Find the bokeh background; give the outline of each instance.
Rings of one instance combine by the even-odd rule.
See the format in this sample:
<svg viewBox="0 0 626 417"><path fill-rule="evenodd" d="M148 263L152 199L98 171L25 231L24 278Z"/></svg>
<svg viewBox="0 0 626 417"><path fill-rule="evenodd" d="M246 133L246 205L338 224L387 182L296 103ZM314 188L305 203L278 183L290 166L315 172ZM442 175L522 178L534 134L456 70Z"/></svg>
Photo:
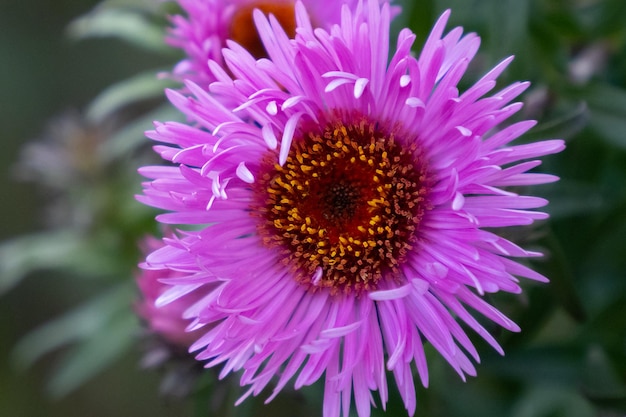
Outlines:
<svg viewBox="0 0 626 417"><path fill-rule="evenodd" d="M141 180L135 169L153 158L141 132L151 127L150 120L177 117L163 100L162 88L173 84L154 75L167 70L181 57L162 43L167 14L177 10L174 4L149 0L0 0L0 190L0 416L101 416L319 416L321 396L320 386L281 396L266 408L260 398L235 409L232 405L239 392L235 380L217 384L211 371L191 380L193 372L181 357L154 370L144 370L148 353L160 352L132 312L137 294L133 280L140 255L137 242L147 233L157 233L152 211L133 201ZM548 255L532 266L552 279L549 285L526 284L523 296L494 295L491 301L522 326L522 334L510 334L493 329L507 354L502 358L476 338L482 358L477 377L462 383L434 352L430 352L431 387L419 390L417 416L622 417L626 414L626 2L619 0L406 0L396 26L409 26L418 34L417 49L442 10L452 7L451 23L481 34L483 46L464 81L467 86L497 62L512 54L517 57L500 81L529 80L534 84L523 96L526 106L519 118L536 118L540 124L524 139L565 138L566 152L546 158L542 170L561 176L561 182L530 191L550 198L551 221L530 228L510 231L522 245L541 249ZM394 391L386 416L405 415ZM186 400L175 398L189 381L195 381Z"/></svg>

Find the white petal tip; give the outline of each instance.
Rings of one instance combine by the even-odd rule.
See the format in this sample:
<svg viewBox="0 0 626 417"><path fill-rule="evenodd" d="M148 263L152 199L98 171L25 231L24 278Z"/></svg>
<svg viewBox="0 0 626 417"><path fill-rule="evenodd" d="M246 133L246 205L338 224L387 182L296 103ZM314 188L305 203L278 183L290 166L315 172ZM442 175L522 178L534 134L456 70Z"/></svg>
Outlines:
<svg viewBox="0 0 626 417"><path fill-rule="evenodd" d="M238 166L236 170L236 174L238 178L247 183L251 184L255 182L255 178L251 171L246 167L245 162L241 162Z"/></svg>
<svg viewBox="0 0 626 417"><path fill-rule="evenodd" d="M355 82L354 91L354 96L356 99L360 98L363 94L367 85L368 85L369 81L368 79L364 78L360 78Z"/></svg>
<svg viewBox="0 0 626 417"><path fill-rule="evenodd" d="M415 108L419 107L421 108L425 108L425 106L424 102L420 99L416 97L409 97L405 102L406 105L410 107Z"/></svg>
<svg viewBox="0 0 626 417"><path fill-rule="evenodd" d="M278 113L278 109L276 101L272 101L267 104L266 109L267 113L273 116L277 114Z"/></svg>

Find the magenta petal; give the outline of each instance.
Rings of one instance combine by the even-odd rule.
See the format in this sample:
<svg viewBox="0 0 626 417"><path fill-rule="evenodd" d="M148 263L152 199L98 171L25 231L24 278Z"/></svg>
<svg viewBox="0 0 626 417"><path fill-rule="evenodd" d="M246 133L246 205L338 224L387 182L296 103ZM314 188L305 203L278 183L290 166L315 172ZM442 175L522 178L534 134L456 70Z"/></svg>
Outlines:
<svg viewBox="0 0 626 417"><path fill-rule="evenodd" d="M168 99L185 115L188 123L158 122L147 134L168 166L144 166L139 172L148 179L138 201L168 211L157 216L160 223L181 225L179 233L167 237L142 265L146 273L158 273L162 286L143 314L157 317L155 299L160 311L175 310L183 322L168 321L167 331L189 329L195 341L190 348L207 367L221 366L220 377L240 371L242 385L248 386L238 403L274 384L268 402L290 383L297 389L324 379L323 416L347 417L353 405L359 417L370 416L375 390L384 409L388 396L387 377L394 379L409 415L416 413L415 370L423 386L430 384L424 344L430 344L463 379L474 375L481 356L465 332L470 328L502 355L503 350L478 315L510 331L520 331L517 325L485 300L485 294L498 292L521 293L520 278L544 282L548 279L526 266L524 259L542 255L521 247L498 233L501 227L530 225L549 216L538 210L547 200L515 192L558 179L553 175L537 172L541 157L564 150L563 140L510 145L535 125L533 120L500 126L523 106L515 100L529 85L522 81L493 92L497 78L513 59L508 57L463 92L458 85L478 50L480 38L457 27L445 34L449 11L440 16L416 60L411 51L415 36L408 28L401 31L394 51L389 51L390 20L397 10L379 1L303 1L295 4L296 36L290 40L279 18L257 10L253 17L268 56L257 60L244 46L226 39L232 14L245 3L235 0L229 8L214 0L179 0L188 17L174 16L169 42L188 54L174 72L186 81L184 90L167 92Z"/></svg>

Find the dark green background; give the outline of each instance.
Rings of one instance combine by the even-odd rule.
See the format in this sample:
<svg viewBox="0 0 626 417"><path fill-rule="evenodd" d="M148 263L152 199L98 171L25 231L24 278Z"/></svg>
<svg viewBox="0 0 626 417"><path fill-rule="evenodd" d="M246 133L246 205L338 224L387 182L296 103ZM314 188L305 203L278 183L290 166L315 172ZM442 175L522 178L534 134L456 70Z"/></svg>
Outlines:
<svg viewBox="0 0 626 417"><path fill-rule="evenodd" d="M80 111L99 92L110 84L144 70L169 63L163 58L116 40L92 40L78 42L68 39L65 29L69 21L91 9L97 1L81 0L0 0L0 136L2 151L0 155L0 240L40 230L43 226L41 205L46 204L46 197L37 186L29 182L16 182L13 175L21 146L41 136L50 119L68 111ZM19 373L9 354L18 340L38 325L78 304L105 287L103 282L76 279L61 271L41 271L24 280L19 286L0 298L0 415L8 417L101 416L182 416L188 407L181 403L166 403L157 396L159 380L158 374L141 371L138 365L139 349L135 349L84 387L60 400L53 400L46 396L45 382L63 357L63 352L49 356L32 368Z"/></svg>

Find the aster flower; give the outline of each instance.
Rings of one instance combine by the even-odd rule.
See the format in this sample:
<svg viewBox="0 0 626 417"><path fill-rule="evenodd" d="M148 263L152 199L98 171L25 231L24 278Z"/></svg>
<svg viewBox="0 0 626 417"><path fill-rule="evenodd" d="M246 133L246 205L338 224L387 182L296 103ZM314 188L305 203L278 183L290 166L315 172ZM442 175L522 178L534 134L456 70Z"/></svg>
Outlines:
<svg viewBox="0 0 626 417"><path fill-rule="evenodd" d="M384 408L388 395L386 371L391 372L409 414L414 415L416 403L413 368L424 386L429 385L424 343L430 343L462 378L474 374L479 355L459 322L474 330L501 354L503 349L475 317L479 314L510 331L520 331L516 324L484 300L483 295L500 291L519 294L518 276L544 282L546 278L514 259L541 255L525 250L493 232L497 228L530 224L548 215L532 210L548 203L544 199L516 194L505 187L541 184L557 180L551 175L528 171L541 164L536 158L563 150L563 141L554 140L518 145L509 144L536 124L531 120L498 127L523 106L513 100L530 85L520 81L486 97L512 58L505 59L462 94L456 86L479 48L479 37L456 28L444 35L449 11L439 18L417 59L410 54L415 35L407 28L400 32L395 50L388 62L390 7L370 2L353 10L343 6L340 25L315 31L303 4L296 4L297 36L291 41L275 17L254 11L254 19L269 58L257 60L238 44L230 41L224 55L229 72L213 61L210 66L217 80L208 92L192 82L186 84L193 97L169 90L168 97L194 124L160 123L147 136L164 144L154 148L175 166L143 167L140 173L149 178L140 201L170 211L157 217L164 224L192 225L147 257L144 267L182 272L163 297L168 300L191 293L207 283L216 285L210 295L187 309L184 316L193 319L192 330L207 329L191 348L208 368L221 364L221 376L241 370L241 384L250 387L241 399L258 394L274 380L270 401L292 380L296 389L325 379L324 416L348 415L353 394L358 416L369 416L375 390ZM240 104L233 112L225 108L211 92Z"/></svg>
<svg viewBox="0 0 626 417"><path fill-rule="evenodd" d="M257 58L266 57L266 51L259 37L253 21L253 10L258 9L267 14L273 14L290 38L294 36L296 27L295 8L295 0L177 0L186 15L174 15L171 19L173 26L167 39L169 44L184 51L187 56L173 69L173 75L181 79L190 79L204 86L216 79L207 65L210 59L224 66L222 50L226 45L227 38L237 42ZM356 8L357 0L304 0L313 26L326 27L339 22L340 12L342 4L346 4L352 9ZM400 8L392 7L393 13L397 13Z"/></svg>
<svg viewBox="0 0 626 417"><path fill-rule="evenodd" d="M136 282L141 296L135 307L138 316L143 320L150 332L158 336L171 345L175 347L186 349L201 335L196 332L187 332L186 328L189 322L182 317L184 311L191 305L200 300L210 292L208 288L200 289L163 306L157 305L155 301L170 287L164 281L174 279L185 274L165 268L159 269L142 270L136 277ZM163 242L153 237L144 239L143 245L149 253L164 246Z"/></svg>
<svg viewBox="0 0 626 417"><path fill-rule="evenodd" d="M186 328L190 323L182 317L185 310L191 305L202 300L211 290L210 286L206 286L162 306L155 301L170 287L164 282L186 274L168 269L154 269L152 270L143 270L136 276L136 283L140 293L140 297L135 304L135 312L141 319L145 328L143 336L141 365L147 369L158 369L163 374L160 386L160 390L163 395L179 398L189 395L193 390L198 377L201 373L202 367L188 352L188 348L203 334L203 329L187 332ZM147 237L141 242L146 253L156 250L164 246L162 241L153 237Z"/></svg>

